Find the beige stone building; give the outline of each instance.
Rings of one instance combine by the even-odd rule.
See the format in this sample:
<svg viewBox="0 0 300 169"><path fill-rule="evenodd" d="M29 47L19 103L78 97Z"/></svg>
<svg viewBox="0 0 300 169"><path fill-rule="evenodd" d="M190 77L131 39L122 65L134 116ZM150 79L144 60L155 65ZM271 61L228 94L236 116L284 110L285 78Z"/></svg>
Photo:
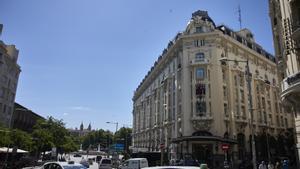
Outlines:
<svg viewBox="0 0 300 169"><path fill-rule="evenodd" d="M279 89L280 83L277 77L277 71L274 57L263 49L259 44L255 43L253 35L247 28L235 32L224 25L217 26L205 11L198 11L193 13L192 17L187 26L185 31L178 33L159 57L135 91L133 99L133 146L137 151L160 152L163 146L168 154L169 159L175 158L180 159L186 154L190 154L199 161L207 163L213 167L223 164L225 152L221 146L229 145L227 160L236 163L251 158L251 151L249 138L250 134L250 117L248 101L248 91L245 72L246 64L233 62L221 63L220 58L243 61L249 60L253 101L253 123L255 136L269 134L268 139L276 139L278 135L285 133L287 128L292 128L294 125L291 114L283 112L280 100ZM257 143L258 160L263 158L262 154L266 155L265 147L269 147L270 156L275 156L276 148Z"/></svg>
<svg viewBox="0 0 300 169"><path fill-rule="evenodd" d="M272 25L274 42L275 52L277 58L279 79L281 83L281 91L280 95L286 110L293 113L295 117L296 133L297 140L298 158L300 153L300 87L300 23L300 0L269 0L269 8L271 21Z"/></svg>
<svg viewBox="0 0 300 169"><path fill-rule="evenodd" d="M6 127L10 127L10 122L11 120L14 107L16 93L19 75L21 71L20 67L17 62L18 56L18 51L15 47L15 45L9 45L5 44L1 39L0 42L0 123ZM2 29L2 25L0 25L0 36Z"/></svg>

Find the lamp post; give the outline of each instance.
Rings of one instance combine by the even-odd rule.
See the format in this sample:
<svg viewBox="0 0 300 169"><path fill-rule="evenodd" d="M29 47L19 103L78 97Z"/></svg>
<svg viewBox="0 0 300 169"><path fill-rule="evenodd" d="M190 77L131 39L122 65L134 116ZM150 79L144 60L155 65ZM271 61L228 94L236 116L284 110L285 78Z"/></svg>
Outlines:
<svg viewBox="0 0 300 169"><path fill-rule="evenodd" d="M115 124L116 126L116 130L114 134L114 136L115 136L118 129L118 122L105 122L108 124ZM115 144L115 153L117 151L116 148L116 138L114 137L115 142L114 140Z"/></svg>
<svg viewBox="0 0 300 169"><path fill-rule="evenodd" d="M248 93L248 97L249 103L248 101L249 109L250 127L251 136L252 150L252 157L253 169L256 169L256 157L255 140L254 136L253 121L253 110L252 95L251 82L251 78L249 64L249 60L233 60L225 58L221 58L220 61L223 62L229 62L231 61L236 63L236 64L240 62L246 63L246 67L247 83Z"/></svg>
<svg viewBox="0 0 300 169"><path fill-rule="evenodd" d="M118 129L118 122L105 122L108 124L115 124L116 126L116 130L114 134L116 134L116 133Z"/></svg>

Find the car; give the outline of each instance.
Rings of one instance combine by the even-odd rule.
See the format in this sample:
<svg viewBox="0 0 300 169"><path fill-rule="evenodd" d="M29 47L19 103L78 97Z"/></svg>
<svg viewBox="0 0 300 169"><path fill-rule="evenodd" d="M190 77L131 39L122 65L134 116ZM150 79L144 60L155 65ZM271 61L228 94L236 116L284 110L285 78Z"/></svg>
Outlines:
<svg viewBox="0 0 300 169"><path fill-rule="evenodd" d="M76 157L83 157L79 154L77 153L73 156Z"/></svg>
<svg viewBox="0 0 300 169"><path fill-rule="evenodd" d="M96 162L99 163L102 158L102 156L98 155L100 156L96 156Z"/></svg>
<svg viewBox="0 0 300 169"><path fill-rule="evenodd" d="M86 167L80 164L74 162L74 161L71 161L67 162L48 162L44 164L41 168L42 169L86 169Z"/></svg>
<svg viewBox="0 0 300 169"><path fill-rule="evenodd" d="M95 160L95 158L88 158L88 163L91 165L93 165L93 163Z"/></svg>
<svg viewBox="0 0 300 169"><path fill-rule="evenodd" d="M89 163L85 158L84 160L83 156L80 162L80 164L81 164L87 168L89 168Z"/></svg>
<svg viewBox="0 0 300 169"><path fill-rule="evenodd" d="M148 167L148 162L146 158L132 158L130 159L129 159L122 163L122 165L118 168L123 169L139 169L143 168Z"/></svg>
<svg viewBox="0 0 300 169"><path fill-rule="evenodd" d="M109 158L102 158L99 163L99 169L112 169L112 160Z"/></svg>
<svg viewBox="0 0 300 169"><path fill-rule="evenodd" d="M193 166L158 166L156 167L146 167L142 169L199 169L199 167Z"/></svg>

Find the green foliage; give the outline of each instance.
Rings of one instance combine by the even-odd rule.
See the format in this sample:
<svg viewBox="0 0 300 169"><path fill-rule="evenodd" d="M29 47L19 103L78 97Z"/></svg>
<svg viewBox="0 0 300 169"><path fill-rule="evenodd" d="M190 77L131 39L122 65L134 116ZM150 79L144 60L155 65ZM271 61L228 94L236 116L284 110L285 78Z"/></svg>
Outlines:
<svg viewBox="0 0 300 169"><path fill-rule="evenodd" d="M24 149L25 150L30 151L32 146L32 142L31 135L28 133L17 129L11 130L7 128L1 127L0 128L0 147L10 147L15 146L20 149Z"/></svg>
<svg viewBox="0 0 300 169"><path fill-rule="evenodd" d="M30 151L32 146L32 140L30 134L26 132L16 129L14 129L14 130L10 132L11 144L11 145L16 146L20 149L24 149L25 150Z"/></svg>
<svg viewBox="0 0 300 169"><path fill-rule="evenodd" d="M58 153L68 152L77 150L77 147L69 133L65 127L65 125L62 120L58 120L52 117L50 117L46 120L42 120L37 122L38 123L34 126L34 130L32 134L32 135L34 142L35 147L34 148L36 151L41 152L50 151L52 147L56 147Z"/></svg>
<svg viewBox="0 0 300 169"><path fill-rule="evenodd" d="M123 127L119 129L115 134L115 139L116 139L118 143L120 143L124 144L125 150L125 152L129 152L129 147L131 144L131 140L132 128L127 128Z"/></svg>
<svg viewBox="0 0 300 169"><path fill-rule="evenodd" d="M99 146L97 145L100 144L102 148L103 147L107 147L107 146L112 144L112 141L113 137L112 133L108 131L103 131L105 130L101 129L97 131L92 131L82 138L82 146L84 150L91 148L95 149Z"/></svg>
<svg viewBox="0 0 300 169"><path fill-rule="evenodd" d="M11 143L10 134L9 135L10 130L8 128L0 127L0 139L1 137L0 142L0 147L6 147Z"/></svg>

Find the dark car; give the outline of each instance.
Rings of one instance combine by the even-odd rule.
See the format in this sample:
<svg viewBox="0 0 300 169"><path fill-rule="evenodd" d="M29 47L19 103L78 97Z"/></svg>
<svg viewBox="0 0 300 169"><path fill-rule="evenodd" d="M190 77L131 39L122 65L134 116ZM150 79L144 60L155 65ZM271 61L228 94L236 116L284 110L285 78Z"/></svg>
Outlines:
<svg viewBox="0 0 300 169"><path fill-rule="evenodd" d="M96 162L99 163L102 158L102 156L96 156Z"/></svg>
<svg viewBox="0 0 300 169"><path fill-rule="evenodd" d="M74 155L74 157L83 157L81 155L77 153L77 154Z"/></svg>
<svg viewBox="0 0 300 169"><path fill-rule="evenodd" d="M184 159L178 160L175 162L175 165L182 166L198 166L200 165L197 160L193 159L192 155L190 154L185 154Z"/></svg>

